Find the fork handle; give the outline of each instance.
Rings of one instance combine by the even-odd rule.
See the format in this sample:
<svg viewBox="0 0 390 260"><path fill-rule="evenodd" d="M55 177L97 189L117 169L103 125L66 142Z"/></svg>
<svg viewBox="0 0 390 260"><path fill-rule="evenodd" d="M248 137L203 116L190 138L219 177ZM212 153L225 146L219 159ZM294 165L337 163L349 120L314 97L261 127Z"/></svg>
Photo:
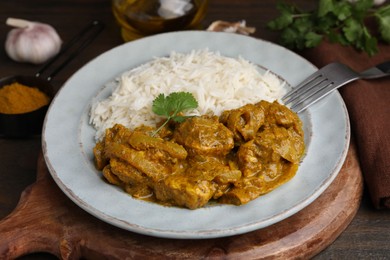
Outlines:
<svg viewBox="0 0 390 260"><path fill-rule="evenodd" d="M384 62L364 71L360 73L360 77L358 78L365 79L372 79L379 78L383 77L390 76L390 61L385 61L387 62Z"/></svg>
<svg viewBox="0 0 390 260"><path fill-rule="evenodd" d="M390 74L390 61L388 61L383 63L382 63L376 66L379 69L385 73Z"/></svg>

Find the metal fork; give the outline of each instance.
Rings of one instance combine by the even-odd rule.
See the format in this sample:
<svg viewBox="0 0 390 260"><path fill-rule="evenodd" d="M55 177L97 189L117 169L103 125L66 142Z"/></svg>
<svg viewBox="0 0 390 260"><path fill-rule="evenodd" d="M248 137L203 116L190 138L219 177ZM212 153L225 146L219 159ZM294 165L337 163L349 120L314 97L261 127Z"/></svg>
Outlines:
<svg viewBox="0 0 390 260"><path fill-rule="evenodd" d="M354 71L346 65L338 62L328 64L310 76L284 96L281 98L285 105L290 105L291 109L297 113L304 111L308 107L324 97L334 90L351 82L360 79L371 79L383 77L390 75L390 61L388 61L359 73Z"/></svg>

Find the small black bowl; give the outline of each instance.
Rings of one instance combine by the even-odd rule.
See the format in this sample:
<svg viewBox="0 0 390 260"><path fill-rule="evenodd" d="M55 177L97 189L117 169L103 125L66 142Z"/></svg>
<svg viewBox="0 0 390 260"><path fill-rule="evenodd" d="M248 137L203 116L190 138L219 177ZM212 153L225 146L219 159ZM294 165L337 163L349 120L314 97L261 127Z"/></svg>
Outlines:
<svg viewBox="0 0 390 260"><path fill-rule="evenodd" d="M0 113L0 137L15 138L25 138L29 137L38 136L41 134L44 120L46 113L48 109L49 105L46 105L34 111L25 113L17 114L8 114ZM38 77L32 76L11 76L4 78L0 79L0 88L13 83L17 82L24 85L29 87L33 87L37 88L44 93L49 96L50 100L54 97L55 93L54 89L49 82Z"/></svg>

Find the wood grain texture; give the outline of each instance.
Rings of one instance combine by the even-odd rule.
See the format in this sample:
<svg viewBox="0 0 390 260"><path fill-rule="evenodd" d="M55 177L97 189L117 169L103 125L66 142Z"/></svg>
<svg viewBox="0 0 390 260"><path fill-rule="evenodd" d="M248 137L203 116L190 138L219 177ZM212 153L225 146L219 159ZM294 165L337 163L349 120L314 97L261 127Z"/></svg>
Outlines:
<svg viewBox="0 0 390 260"><path fill-rule="evenodd" d="M352 143L345 163L336 179L331 185L315 202L291 217L269 227L241 235L223 238L198 240L181 240L157 238L137 234L117 228L95 218L81 209L65 196L52 179L41 156L38 160L38 173L36 182L24 191L18 205L14 211L0 222L0 236L3 240L0 244L0 259L12 259L27 254L37 252L48 252L62 259L75 259L84 258L91 259L104 258L115 259L136 258L159 259L197 259L201 258L230 259L306 258L316 255L334 241L347 226L355 215L360 203L363 187L362 177L356 157L355 147Z"/></svg>

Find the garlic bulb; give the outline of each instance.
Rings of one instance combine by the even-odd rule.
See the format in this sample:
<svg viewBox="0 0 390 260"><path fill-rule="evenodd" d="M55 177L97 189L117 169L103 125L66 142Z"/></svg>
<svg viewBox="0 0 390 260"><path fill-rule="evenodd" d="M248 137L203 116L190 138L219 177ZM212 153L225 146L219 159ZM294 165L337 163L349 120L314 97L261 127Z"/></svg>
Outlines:
<svg viewBox="0 0 390 260"><path fill-rule="evenodd" d="M13 29L8 33L5 45L6 51L10 58L19 62L29 62L35 64L43 63L58 53L61 47L62 41L54 28L50 25L36 22L32 22L20 19L8 18L6 24L17 28Z"/></svg>

